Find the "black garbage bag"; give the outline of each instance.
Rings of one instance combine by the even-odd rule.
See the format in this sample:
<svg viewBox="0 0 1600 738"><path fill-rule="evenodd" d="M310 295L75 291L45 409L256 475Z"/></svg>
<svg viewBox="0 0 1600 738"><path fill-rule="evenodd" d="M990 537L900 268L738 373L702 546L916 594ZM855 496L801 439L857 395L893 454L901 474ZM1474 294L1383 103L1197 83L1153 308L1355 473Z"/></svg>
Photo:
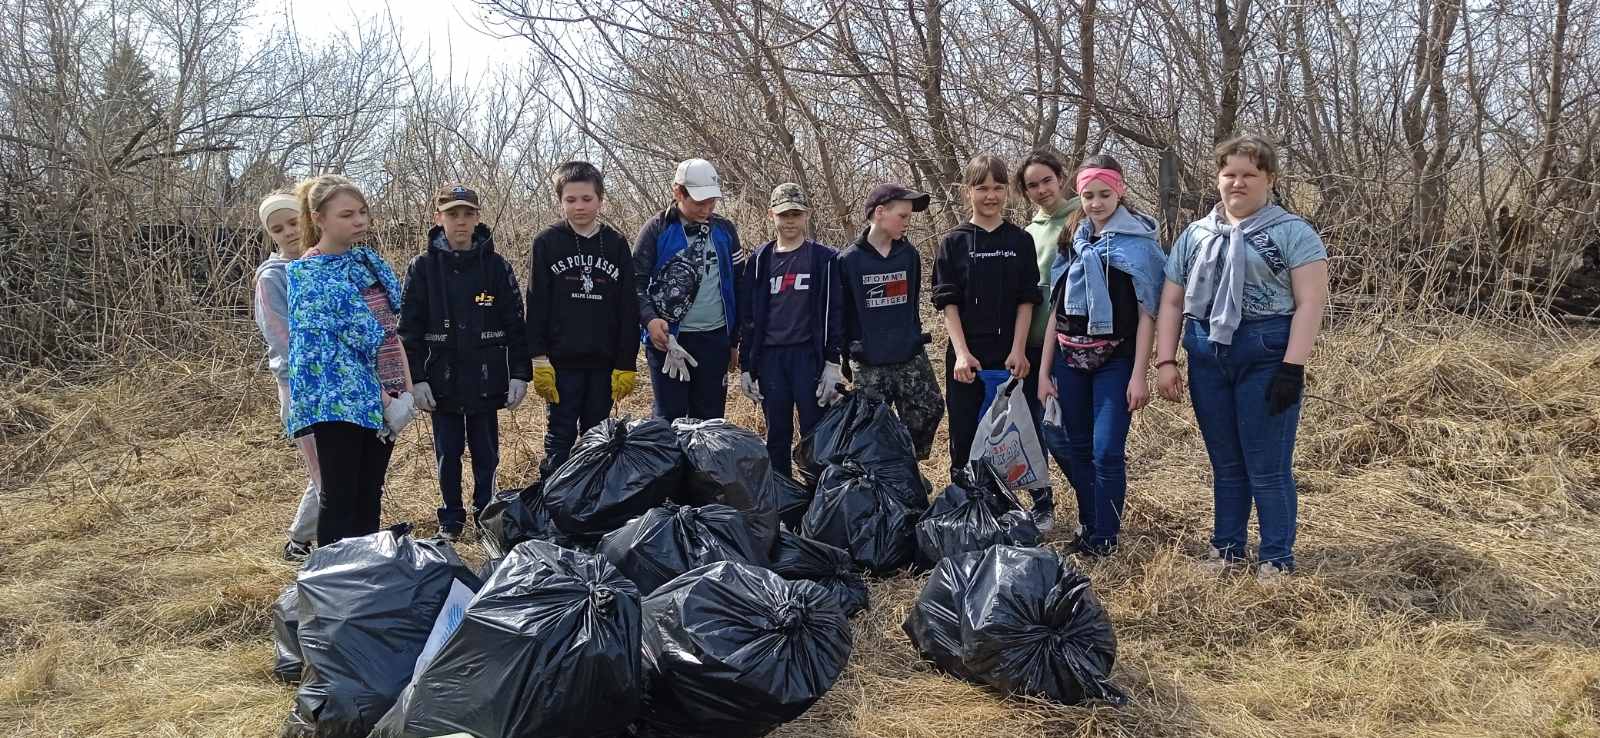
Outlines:
<svg viewBox="0 0 1600 738"><path fill-rule="evenodd" d="M476 572L481 580L488 580L504 561L504 558L487 558L479 567Z"/></svg>
<svg viewBox="0 0 1600 738"><path fill-rule="evenodd" d="M289 584L281 591L272 608L272 612L275 658L273 678L286 684L301 681L303 662L298 637L298 600L297 585Z"/></svg>
<svg viewBox="0 0 1600 738"><path fill-rule="evenodd" d="M498 493L485 508L478 521L482 532L481 543L488 557L492 559L503 559L517 545L528 540L545 540L567 548L579 548L579 541L561 532L555 523L543 497L543 482L539 481L523 489L505 490Z"/></svg>
<svg viewBox="0 0 1600 738"><path fill-rule="evenodd" d="M559 530L571 536L596 538L620 527L629 520L662 503L676 490L681 482L684 457L671 426L662 420L654 418L636 420L611 418L604 421L581 436L568 460L544 481L544 502Z"/></svg>
<svg viewBox="0 0 1600 738"><path fill-rule="evenodd" d="M1116 641L1109 615L1092 589L1088 578L1050 549L994 546L979 560L961 607L961 635L963 662L974 677L1007 694L1026 694L1072 705L1095 698L1123 705L1127 697L1108 680L1116 656Z"/></svg>
<svg viewBox="0 0 1600 738"><path fill-rule="evenodd" d="M903 622L902 628L922 656L947 673L969 680L973 678L962 657L961 615L965 598L984 551L975 551L944 558L937 562Z"/></svg>
<svg viewBox="0 0 1600 738"><path fill-rule="evenodd" d="M456 582L474 592L481 581L459 558L448 543L435 539L414 539L405 525L366 536L345 539L314 551L297 576L300 645L306 668L285 732L289 736L314 736L318 738L364 738L407 686L427 640Z"/></svg>
<svg viewBox="0 0 1600 738"><path fill-rule="evenodd" d="M811 503L814 496L812 491L791 477L778 472L772 472L767 482L770 489L767 495L777 503L780 522L791 531L799 531L805 514Z"/></svg>
<svg viewBox="0 0 1600 738"><path fill-rule="evenodd" d="M928 567L945 557L969 551L982 551L993 545L1037 546L1042 537L1031 517L990 464L979 459L956 474L951 483L916 524L916 537L920 562Z"/></svg>
<svg viewBox="0 0 1600 738"><path fill-rule="evenodd" d="M821 477L828 467L847 459L855 461L891 483L891 487L904 505L916 511L926 509L931 488L920 472L914 447L909 432L888 404L870 398L859 392L852 392L826 412L811 433L801 440L794 454L796 477L809 487L818 488L822 482Z"/></svg>
<svg viewBox="0 0 1600 738"><path fill-rule="evenodd" d="M770 569L786 579L812 581L827 589L846 616L852 616L869 608L870 598L866 583L854 570L854 563L847 551L832 545L808 539L789 531L782 531L772 552Z"/></svg>
<svg viewBox="0 0 1600 738"><path fill-rule="evenodd" d="M843 464L830 466L824 473L814 500L803 521L802 533L805 537L845 549L859 566L876 575L887 575L913 562L916 554L914 513L904 505L890 487L892 482L878 476L853 460L846 460Z"/></svg>
<svg viewBox="0 0 1600 738"><path fill-rule="evenodd" d="M852 646L849 622L823 587L808 581L789 581L764 568L724 561L697 569L673 580L643 601L645 670L652 683L644 712L636 728L641 735L744 737L761 736L804 713L832 687L848 661Z"/></svg>
<svg viewBox="0 0 1600 738"><path fill-rule="evenodd" d="M750 522L751 531L764 552L770 548L776 537L779 520L779 505L769 484L770 458L764 441L759 435L723 419L700 420L680 419L672 424L686 459L686 476L677 501L694 506L721 504L743 512Z"/></svg>
<svg viewBox="0 0 1600 738"><path fill-rule="evenodd" d="M525 736L613 737L637 717L643 693L640 598L637 588L602 558L535 540L518 545L473 599L459 627L375 730L372 738L426 738L459 732L482 738L521 738Z"/></svg>
<svg viewBox="0 0 1600 738"><path fill-rule="evenodd" d="M698 567L722 561L732 561L763 566L767 563L767 549L761 547L752 536L743 513L724 505L710 505L696 508L669 503L645 513L604 537L600 547L601 554L647 596L673 578Z"/></svg>

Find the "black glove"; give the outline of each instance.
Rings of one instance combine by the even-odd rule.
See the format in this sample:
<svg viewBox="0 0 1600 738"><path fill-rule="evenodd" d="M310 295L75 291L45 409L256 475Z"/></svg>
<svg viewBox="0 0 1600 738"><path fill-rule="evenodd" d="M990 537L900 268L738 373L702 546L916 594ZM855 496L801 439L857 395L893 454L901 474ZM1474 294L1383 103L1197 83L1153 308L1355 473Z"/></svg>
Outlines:
<svg viewBox="0 0 1600 738"><path fill-rule="evenodd" d="M1304 366L1283 361L1266 389L1266 398L1269 414L1273 416L1278 416L1301 399L1304 383Z"/></svg>

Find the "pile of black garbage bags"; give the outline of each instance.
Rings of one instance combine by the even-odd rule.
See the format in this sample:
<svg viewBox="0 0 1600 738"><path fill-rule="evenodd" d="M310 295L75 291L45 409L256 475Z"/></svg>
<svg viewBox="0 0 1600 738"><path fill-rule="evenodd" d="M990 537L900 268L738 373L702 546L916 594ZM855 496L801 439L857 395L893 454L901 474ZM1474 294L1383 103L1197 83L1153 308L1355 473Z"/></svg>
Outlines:
<svg viewBox="0 0 1600 738"><path fill-rule="evenodd" d="M1034 551L1040 534L1002 480L981 463L959 477L931 504L906 430L887 406L853 393L829 411L795 452L797 479L773 471L762 438L725 420L610 419L582 435L568 461L534 486L500 493L479 517L487 562L474 572L444 541L414 538L405 526L319 548L274 604L275 677L300 684L284 736L327 738L420 738L461 733L480 738L539 736L761 736L804 713L834 685L849 660L853 639L848 618L870 606L864 574L885 575L913 566L935 569L905 628L919 649L941 667L1002 689L1074 701L1107 696L1115 641L1086 579L1064 591L991 591L1012 599L986 613L1018 628L1054 629L1063 616L1077 627L1088 645L1043 634L1046 662L1016 664L1021 638L987 621L975 620L969 640L963 607L983 594L968 585L996 551ZM938 580L937 603L924 606Z"/></svg>

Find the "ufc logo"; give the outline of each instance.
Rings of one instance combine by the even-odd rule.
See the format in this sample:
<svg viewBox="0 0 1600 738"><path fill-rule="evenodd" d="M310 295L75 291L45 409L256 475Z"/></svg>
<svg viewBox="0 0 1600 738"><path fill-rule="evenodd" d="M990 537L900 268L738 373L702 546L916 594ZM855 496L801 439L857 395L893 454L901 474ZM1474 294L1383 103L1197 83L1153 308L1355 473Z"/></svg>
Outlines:
<svg viewBox="0 0 1600 738"><path fill-rule="evenodd" d="M811 275L806 273L773 276L770 280L770 294L779 294L786 290L792 290L805 291L809 290L809 279Z"/></svg>

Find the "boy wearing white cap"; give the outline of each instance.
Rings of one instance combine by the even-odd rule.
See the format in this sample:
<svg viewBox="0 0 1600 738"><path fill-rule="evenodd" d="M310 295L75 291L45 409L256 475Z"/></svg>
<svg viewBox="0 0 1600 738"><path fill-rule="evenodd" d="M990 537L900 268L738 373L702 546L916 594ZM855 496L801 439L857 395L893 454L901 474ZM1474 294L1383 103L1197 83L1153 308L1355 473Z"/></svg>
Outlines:
<svg viewBox="0 0 1600 738"><path fill-rule="evenodd" d="M633 255L641 328L651 375L655 415L670 421L683 417L705 419L724 417L726 392L724 381L737 343L740 322L737 284L745 259L734 223L713 214L722 193L716 169L704 159L689 159L678 164L672 188L675 204L647 221L636 238Z"/></svg>
<svg viewBox="0 0 1600 738"><path fill-rule="evenodd" d="M259 204L258 214L263 228L277 249L255 269L254 319L267 345L268 366L277 383L281 422L289 407L288 355L289 339L287 266L304 253L300 238L298 201L291 193L274 193ZM283 554L287 561L302 561L310 554L316 537L319 505L320 472L314 439L310 434L294 439L307 471L308 481L289 531Z"/></svg>

